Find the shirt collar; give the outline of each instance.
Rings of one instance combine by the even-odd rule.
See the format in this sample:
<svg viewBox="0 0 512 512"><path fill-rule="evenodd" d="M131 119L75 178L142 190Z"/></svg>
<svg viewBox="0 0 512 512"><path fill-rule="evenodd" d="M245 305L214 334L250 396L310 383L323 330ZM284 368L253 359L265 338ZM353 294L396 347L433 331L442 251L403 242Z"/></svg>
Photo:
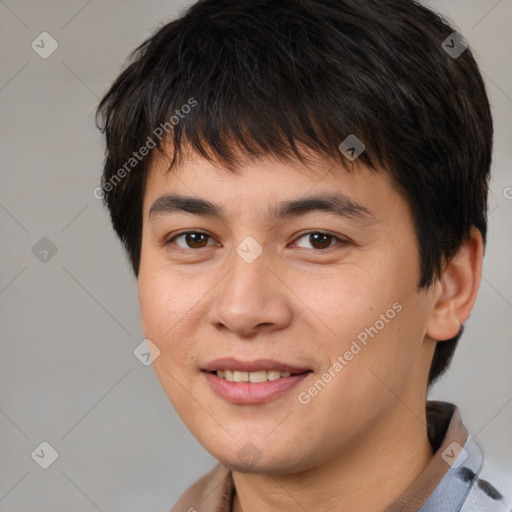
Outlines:
<svg viewBox="0 0 512 512"><path fill-rule="evenodd" d="M479 449L471 439L467 430L462 422L460 414L456 406L449 403L429 400L426 405L427 431L434 455L422 472L410 485L406 490L385 512L436 512L440 510L447 512L458 510L458 508L450 508L449 502L460 503L452 494L456 489L462 500L465 490L465 485L458 485L463 481L457 478L457 471L461 464L469 465L475 472L479 471L482 461L482 455ZM442 503L442 507L432 505Z"/></svg>

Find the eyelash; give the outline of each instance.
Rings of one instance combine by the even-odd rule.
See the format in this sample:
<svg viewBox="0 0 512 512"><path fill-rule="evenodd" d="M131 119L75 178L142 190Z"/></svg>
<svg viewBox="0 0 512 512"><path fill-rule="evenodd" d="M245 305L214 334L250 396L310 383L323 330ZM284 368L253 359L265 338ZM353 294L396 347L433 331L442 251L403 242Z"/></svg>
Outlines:
<svg viewBox="0 0 512 512"><path fill-rule="evenodd" d="M321 231L308 231L310 232L303 233L293 241L298 240L304 237L310 235L317 234L326 236L342 244L347 244L348 242L330 233ZM201 231L193 230L189 230L174 235L165 239L164 244L166 246L171 244L176 238L189 234L199 234L204 235L212 239L211 235L208 234ZM186 251L196 251L212 246L207 246L199 248L185 248L177 246L179 250ZM322 249L306 249L307 250L311 250L317 252L321 252L336 246L338 244L334 244ZM298 247L301 249L305 249L306 248L302 248Z"/></svg>

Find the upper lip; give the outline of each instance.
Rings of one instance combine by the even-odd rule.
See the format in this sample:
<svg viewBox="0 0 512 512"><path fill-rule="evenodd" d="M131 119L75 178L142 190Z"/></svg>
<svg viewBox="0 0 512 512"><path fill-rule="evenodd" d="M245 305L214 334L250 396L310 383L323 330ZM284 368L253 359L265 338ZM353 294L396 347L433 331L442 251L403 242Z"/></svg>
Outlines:
<svg viewBox="0 0 512 512"><path fill-rule="evenodd" d="M265 359L261 359L250 361L244 361L228 357L214 360L205 365L202 369L205 371L212 372L219 370L244 371L250 372L268 370L295 373L302 373L311 369L299 367L273 360Z"/></svg>

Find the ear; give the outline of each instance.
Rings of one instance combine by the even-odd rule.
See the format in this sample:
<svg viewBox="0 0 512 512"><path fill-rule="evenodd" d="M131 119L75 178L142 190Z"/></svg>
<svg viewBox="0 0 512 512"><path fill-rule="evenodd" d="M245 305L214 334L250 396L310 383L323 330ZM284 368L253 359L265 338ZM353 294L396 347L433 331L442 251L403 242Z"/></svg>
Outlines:
<svg viewBox="0 0 512 512"><path fill-rule="evenodd" d="M476 300L481 278L483 259L483 240L480 232L477 228L472 227L468 238L459 249L454 257L446 263L440 279L434 286L436 287L433 308L427 326L426 334L433 340L441 341L451 339L457 335L461 326L468 318Z"/></svg>

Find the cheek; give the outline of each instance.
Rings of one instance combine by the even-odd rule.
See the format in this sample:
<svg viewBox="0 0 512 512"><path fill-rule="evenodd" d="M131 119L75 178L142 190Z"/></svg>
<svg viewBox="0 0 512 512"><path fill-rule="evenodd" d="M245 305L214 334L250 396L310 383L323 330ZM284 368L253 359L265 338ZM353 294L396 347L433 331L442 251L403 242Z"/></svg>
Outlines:
<svg viewBox="0 0 512 512"><path fill-rule="evenodd" d="M391 263L382 258L379 265L349 266L327 278L295 280L297 293L321 321L317 323L325 334L317 339L320 351L328 355L328 364L333 364L339 357L343 358L343 370L338 373L336 380L340 386L344 386L343 382L351 381L349 395L356 399L357 395L378 396L374 389L383 387L376 376L382 375L386 382L393 386L407 378L412 361L419 357L424 331L425 304L421 296L414 292L417 276L415 268L405 269L401 277L397 279L398 272ZM383 264L388 272L382 269ZM375 391L371 394L369 388Z"/></svg>
<svg viewBox="0 0 512 512"><path fill-rule="evenodd" d="M138 289L141 323L144 335L159 347L160 352L159 362L169 368L180 367L186 358L190 356L193 343L191 333L180 333L186 321L186 316L194 307L198 300L197 293L190 289L190 284L175 275L171 278L169 273L163 272L149 274L143 270L139 274Z"/></svg>
<svg viewBox="0 0 512 512"><path fill-rule="evenodd" d="M159 349L160 353L152 365L154 371L163 389L172 405L185 423L189 422L194 412L190 405L190 395L188 390L192 390L191 372L188 370L193 363L192 358L194 346L193 339L190 332L183 332L187 313L192 307L197 298L187 293L187 282L181 282L173 276L172 281L165 272L150 274L142 269L139 274L138 289L141 323L145 337L151 340Z"/></svg>
<svg viewBox="0 0 512 512"><path fill-rule="evenodd" d="M290 281L294 283L293 291L305 305L304 314L312 313L321 332L325 332L327 339L332 339L333 346L336 350L343 349L346 342L356 338L359 334L379 320L379 315L386 312L399 297L399 291L391 289L387 284L382 282L382 276L375 277L374 273L354 265L348 265L324 275L298 275L290 276Z"/></svg>
<svg viewBox="0 0 512 512"><path fill-rule="evenodd" d="M161 342L163 333L172 325L167 320L173 309L172 301L168 291L162 281L155 275L148 276L145 272L141 271L139 275L138 284L138 293L141 322L144 334L155 342L160 341L159 346Z"/></svg>

